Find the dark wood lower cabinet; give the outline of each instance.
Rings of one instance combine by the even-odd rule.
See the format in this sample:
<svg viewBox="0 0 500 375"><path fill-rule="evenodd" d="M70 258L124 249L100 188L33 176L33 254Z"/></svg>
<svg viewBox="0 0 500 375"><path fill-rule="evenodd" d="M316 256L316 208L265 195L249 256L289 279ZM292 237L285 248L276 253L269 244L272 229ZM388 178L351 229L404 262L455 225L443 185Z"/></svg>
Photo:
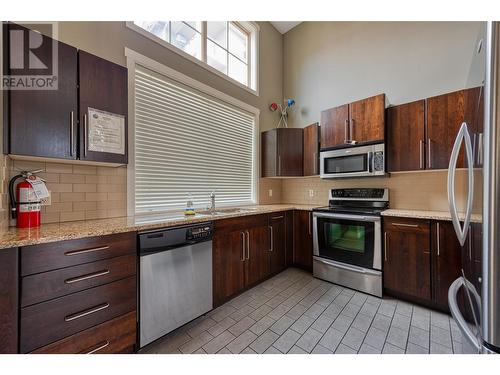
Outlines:
<svg viewBox="0 0 500 375"><path fill-rule="evenodd" d="M384 288L387 293L421 303L433 308L448 312L448 290L452 282L461 275L464 254L469 252L462 248L456 236L452 223L448 221L439 221L404 218L384 217L384 267L383 271L384 283Z"/></svg>
<svg viewBox="0 0 500 375"><path fill-rule="evenodd" d="M312 270L313 245L312 230L312 212L303 210L294 210L293 231L293 264L307 270Z"/></svg>
<svg viewBox="0 0 500 375"><path fill-rule="evenodd" d="M133 311L84 331L76 334L33 351L34 354L100 354L129 353L133 352L133 348L136 341L136 312Z"/></svg>
<svg viewBox="0 0 500 375"><path fill-rule="evenodd" d="M430 244L430 224L428 220L419 220L403 218L384 218L383 279L384 290L420 300L431 300L431 290L430 255L431 251Z"/></svg>
<svg viewBox="0 0 500 375"><path fill-rule="evenodd" d="M462 262L462 255L461 246L456 236L452 222L446 221L434 221L431 228L432 256L432 299L438 308L444 310L448 310L448 290L450 286L461 274Z"/></svg>
<svg viewBox="0 0 500 375"><path fill-rule="evenodd" d="M273 274L281 271L286 268L286 231L285 212L273 214L269 215L270 237L269 257L270 263L270 272Z"/></svg>
<svg viewBox="0 0 500 375"><path fill-rule="evenodd" d="M11 248L9 249L0 249L0 354L13 354L17 353L18 341L18 248Z"/></svg>
<svg viewBox="0 0 500 375"><path fill-rule="evenodd" d="M245 272L245 286L250 286L267 277L270 272L270 266L268 256L268 246L269 242L268 238L269 234L269 230L267 226L257 226L246 231L246 252L245 263L246 267Z"/></svg>

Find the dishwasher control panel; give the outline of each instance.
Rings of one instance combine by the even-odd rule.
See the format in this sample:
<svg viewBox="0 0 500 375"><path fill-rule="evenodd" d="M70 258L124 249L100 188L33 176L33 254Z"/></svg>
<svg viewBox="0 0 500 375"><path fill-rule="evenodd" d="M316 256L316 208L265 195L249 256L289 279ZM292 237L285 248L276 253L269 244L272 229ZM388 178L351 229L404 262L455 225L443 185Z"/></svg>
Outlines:
<svg viewBox="0 0 500 375"><path fill-rule="evenodd" d="M206 225L189 228L186 234L187 236L187 240L199 240L209 238L213 235L213 230L212 225Z"/></svg>

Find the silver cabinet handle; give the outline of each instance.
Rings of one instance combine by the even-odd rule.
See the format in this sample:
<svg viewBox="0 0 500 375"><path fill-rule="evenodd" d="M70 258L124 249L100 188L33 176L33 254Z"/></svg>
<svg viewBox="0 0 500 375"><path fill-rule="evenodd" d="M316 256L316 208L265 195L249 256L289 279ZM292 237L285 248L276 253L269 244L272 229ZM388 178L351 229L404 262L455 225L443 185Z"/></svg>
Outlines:
<svg viewBox="0 0 500 375"><path fill-rule="evenodd" d="M405 227L418 228L419 226L418 224L414 224L398 223L390 223L395 226Z"/></svg>
<svg viewBox="0 0 500 375"><path fill-rule="evenodd" d="M354 139L353 138L353 131L354 123L354 119L351 118L350 120L349 133L349 141L351 144L355 144L356 143Z"/></svg>
<svg viewBox="0 0 500 375"><path fill-rule="evenodd" d="M104 246L100 247L93 248L87 249L70 251L63 254L66 256L70 256L79 255L92 252L100 251L104 250L109 249L109 246Z"/></svg>
<svg viewBox="0 0 500 375"><path fill-rule="evenodd" d="M316 170L317 168L316 157L317 153L315 152L313 152L313 160L312 158L313 164L313 174L314 176L317 172Z"/></svg>
<svg viewBox="0 0 500 375"><path fill-rule="evenodd" d="M432 168L432 151L431 149L432 141L429 137L428 140L428 163L427 163L429 168Z"/></svg>
<svg viewBox="0 0 500 375"><path fill-rule="evenodd" d="M242 242L242 256L241 261L244 262L245 260L245 233L243 232L241 232Z"/></svg>
<svg viewBox="0 0 500 375"><path fill-rule="evenodd" d="M344 143L348 144L349 143L348 138L349 140L349 133L348 135L349 130L348 128L349 124L349 120L347 119L345 119L344 132L345 130Z"/></svg>
<svg viewBox="0 0 500 375"><path fill-rule="evenodd" d="M282 215L279 216L271 217L271 220L277 220L282 219L285 217Z"/></svg>
<svg viewBox="0 0 500 375"><path fill-rule="evenodd" d="M420 169L424 169L424 142L425 141L421 140L419 142L420 163Z"/></svg>
<svg viewBox="0 0 500 375"><path fill-rule="evenodd" d="M64 320L67 322L69 322L86 316L97 312L106 309L110 306L109 303L104 303L102 304L91 308L77 313L66 316Z"/></svg>
<svg viewBox="0 0 500 375"><path fill-rule="evenodd" d="M436 229L437 233L437 256L440 256L440 224L438 221L436 227L438 228Z"/></svg>
<svg viewBox="0 0 500 375"><path fill-rule="evenodd" d="M467 128L467 124L463 122L459 130L455 140L450 159L448 170L447 186L448 202L453 225L461 246L463 246L466 240L472 212L473 196L474 192L473 159L472 145L470 135ZM455 182L456 166L462 141L464 141L467 160L468 184L468 192L464 222L462 227L459 221L455 195Z"/></svg>
<svg viewBox="0 0 500 375"><path fill-rule="evenodd" d="M479 166L483 164L483 133L479 133L478 136L478 148L477 146L478 153L477 158Z"/></svg>
<svg viewBox="0 0 500 375"><path fill-rule="evenodd" d="M88 156L87 155L87 114L84 114L84 128L83 141L84 157Z"/></svg>
<svg viewBox="0 0 500 375"><path fill-rule="evenodd" d="M384 259L387 263L387 232L384 232Z"/></svg>
<svg viewBox="0 0 500 375"><path fill-rule="evenodd" d="M272 225L267 226L269 227L270 233L270 246L269 251L272 252L273 250L273 229Z"/></svg>
<svg viewBox="0 0 500 375"><path fill-rule="evenodd" d="M247 253L246 258L248 261L250 258L250 245L249 236L249 232L247 229L246 234L246 238L247 244L246 249Z"/></svg>
<svg viewBox="0 0 500 375"><path fill-rule="evenodd" d="M71 284L82 281L87 280L106 275L110 273L110 270L102 270L104 271L99 271L77 277L70 278L65 280L64 283L67 284Z"/></svg>
<svg viewBox="0 0 500 375"><path fill-rule="evenodd" d="M105 348L110 344L108 340L107 340L103 342L98 344L96 348L92 349L89 351L82 353L85 354L93 354Z"/></svg>
<svg viewBox="0 0 500 375"><path fill-rule="evenodd" d="M74 111L71 111L70 114L70 156L73 156L74 148Z"/></svg>

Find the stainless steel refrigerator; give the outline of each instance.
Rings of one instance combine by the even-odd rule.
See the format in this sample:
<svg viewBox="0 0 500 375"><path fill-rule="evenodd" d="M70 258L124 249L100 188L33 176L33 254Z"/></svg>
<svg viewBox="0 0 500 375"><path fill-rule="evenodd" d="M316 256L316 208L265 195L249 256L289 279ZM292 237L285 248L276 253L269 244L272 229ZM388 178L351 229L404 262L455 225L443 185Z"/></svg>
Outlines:
<svg viewBox="0 0 500 375"><path fill-rule="evenodd" d="M466 88L479 87L480 96L472 98L470 103L463 103L466 107L473 108L475 115L462 123L457 135L451 155L448 173L448 200L453 223L457 237L462 246L462 276L453 282L448 293L448 301L451 313L461 332L464 353L500 353L500 220L500 122L497 117L500 109L499 83L500 75L500 26L498 22L485 22L480 28L475 45L471 47L471 61L468 78L465 83ZM455 183L458 179L456 166L459 155L465 155L466 163L466 196L463 202L456 198Z"/></svg>

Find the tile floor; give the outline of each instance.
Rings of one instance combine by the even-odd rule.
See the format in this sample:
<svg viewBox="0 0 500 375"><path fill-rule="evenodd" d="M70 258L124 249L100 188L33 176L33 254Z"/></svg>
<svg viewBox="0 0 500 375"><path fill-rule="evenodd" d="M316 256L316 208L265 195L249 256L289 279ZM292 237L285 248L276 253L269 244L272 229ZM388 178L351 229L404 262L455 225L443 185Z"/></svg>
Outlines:
<svg viewBox="0 0 500 375"><path fill-rule="evenodd" d="M382 353L395 354L450 353L461 353L461 334L450 316L394 299L380 299L314 278L310 274L298 269L290 268L281 273L157 341L142 349L141 353L203 354L226 353L275 353L322 354L345 353L375 354Z"/></svg>

